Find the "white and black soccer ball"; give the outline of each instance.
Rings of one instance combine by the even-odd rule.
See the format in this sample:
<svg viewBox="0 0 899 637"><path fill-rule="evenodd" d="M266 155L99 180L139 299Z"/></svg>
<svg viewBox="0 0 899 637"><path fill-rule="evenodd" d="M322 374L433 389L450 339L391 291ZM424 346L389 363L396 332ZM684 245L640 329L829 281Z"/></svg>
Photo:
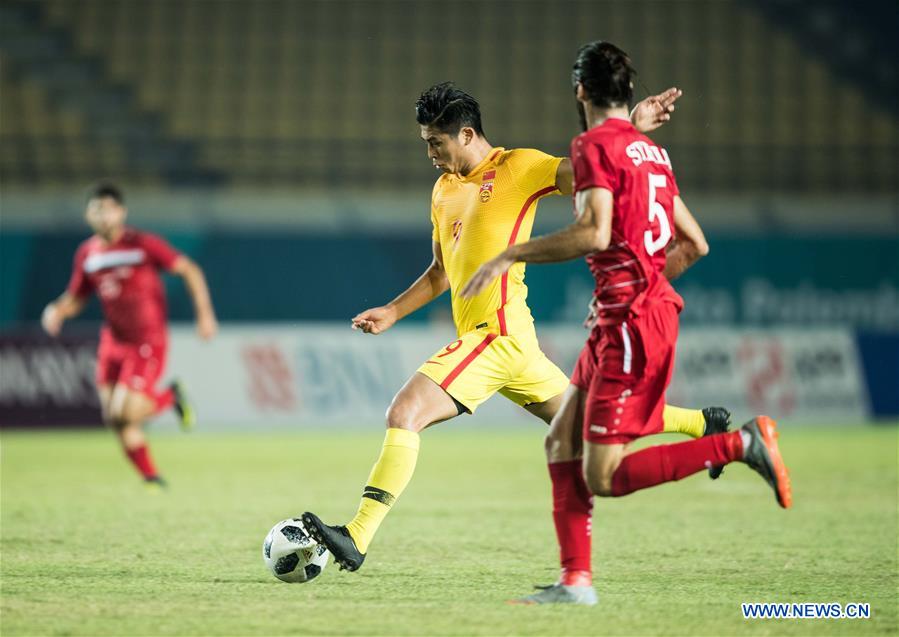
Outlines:
<svg viewBox="0 0 899 637"><path fill-rule="evenodd" d="M324 545L318 544L308 533L299 518L284 520L276 524L267 535L263 544L263 560L276 578L289 583L301 583L313 580L323 571L329 560L330 554Z"/></svg>

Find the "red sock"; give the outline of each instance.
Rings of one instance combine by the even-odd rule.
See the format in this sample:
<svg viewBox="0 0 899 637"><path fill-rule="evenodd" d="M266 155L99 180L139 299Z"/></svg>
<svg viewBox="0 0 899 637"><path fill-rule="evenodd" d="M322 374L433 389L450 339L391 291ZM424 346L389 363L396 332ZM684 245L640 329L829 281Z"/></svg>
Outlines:
<svg viewBox="0 0 899 637"><path fill-rule="evenodd" d="M560 559L562 570L561 583L567 585L583 585L591 583L591 534L592 494L584 481L581 459L547 464L552 482L553 508L553 517L560 549Z"/></svg>
<svg viewBox="0 0 899 637"><path fill-rule="evenodd" d="M650 447L625 456L612 478L612 496L621 496L666 482L679 480L711 466L724 465L743 458L743 446L740 430L714 435L680 443Z"/></svg>
<svg viewBox="0 0 899 637"><path fill-rule="evenodd" d="M141 446L133 449L125 449L125 453L144 478L149 479L159 477L146 445Z"/></svg>
<svg viewBox="0 0 899 637"><path fill-rule="evenodd" d="M155 403L155 414L161 413L174 405L175 399L175 395L171 387L169 387L162 391L157 393L153 396Z"/></svg>

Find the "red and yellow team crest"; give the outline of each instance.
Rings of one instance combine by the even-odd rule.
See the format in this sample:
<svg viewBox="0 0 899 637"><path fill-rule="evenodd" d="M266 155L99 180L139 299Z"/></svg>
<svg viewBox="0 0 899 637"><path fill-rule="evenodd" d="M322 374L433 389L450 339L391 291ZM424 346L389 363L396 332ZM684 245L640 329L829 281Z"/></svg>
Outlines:
<svg viewBox="0 0 899 637"><path fill-rule="evenodd" d="M495 178L496 172L495 170L491 170L484 173L482 179L483 182L480 187L479 196L482 203L488 203L492 196L493 188L494 184L492 180Z"/></svg>

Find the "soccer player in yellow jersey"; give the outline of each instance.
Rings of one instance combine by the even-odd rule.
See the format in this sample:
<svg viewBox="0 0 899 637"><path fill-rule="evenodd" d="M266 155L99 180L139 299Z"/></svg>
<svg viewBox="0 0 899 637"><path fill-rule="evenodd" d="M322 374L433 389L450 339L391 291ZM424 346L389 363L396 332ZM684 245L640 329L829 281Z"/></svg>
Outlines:
<svg viewBox="0 0 899 637"><path fill-rule="evenodd" d="M433 261L426 271L403 293L387 305L366 310L352 319L353 328L372 335L382 333L402 318L450 290L458 338L433 354L397 393L387 412L387 431L381 454L369 475L357 513L346 526L330 526L308 511L301 516L308 532L331 551L342 568L353 571L361 567L372 538L391 507L412 478L419 448L419 432L431 425L474 410L497 391L549 424L559 410L570 379L540 350L527 300L524 263L518 263L473 298L462 298L458 292L479 268L511 245L529 240L538 200L551 194L571 194L573 175L570 161L535 150L493 147L484 135L478 101L447 82L426 90L416 103L417 120L432 164L443 172L434 186L431 203ZM673 89L643 101L634 109L634 124L642 131L652 130L666 121L680 92ZM712 421L703 412L669 407L665 411L666 429L701 437ZM727 422L714 424L719 431Z"/></svg>

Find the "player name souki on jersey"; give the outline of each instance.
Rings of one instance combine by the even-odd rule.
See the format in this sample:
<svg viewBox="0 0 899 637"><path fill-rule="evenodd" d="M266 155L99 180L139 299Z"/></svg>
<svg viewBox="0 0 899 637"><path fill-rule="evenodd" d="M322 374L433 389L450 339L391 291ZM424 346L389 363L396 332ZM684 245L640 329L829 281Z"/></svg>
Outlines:
<svg viewBox="0 0 899 637"><path fill-rule="evenodd" d="M651 300L668 300L683 308L683 301L663 275L666 261L666 246L674 237L673 200L679 193L668 153L636 130L629 121L612 118L574 138L571 145L571 156L574 172L574 191L578 192L592 188L603 188L612 192L614 198L610 244L607 249L587 255L586 260L596 282L589 323L608 324L620 323L631 313L639 313L644 303Z"/></svg>
<svg viewBox="0 0 899 637"><path fill-rule="evenodd" d="M524 283L525 263L517 263L474 298L461 298L458 293L481 265L498 255L510 245L527 241L530 237L538 200L549 194L557 194L556 173L561 159L533 149L513 149L493 148L481 163L466 175L444 174L437 181L433 190L431 215L433 227L433 241L440 243L445 270L451 287L453 317L458 333L462 334L475 329L485 328L499 335L509 335L523 329L531 329L533 319L526 303L527 289Z"/></svg>

